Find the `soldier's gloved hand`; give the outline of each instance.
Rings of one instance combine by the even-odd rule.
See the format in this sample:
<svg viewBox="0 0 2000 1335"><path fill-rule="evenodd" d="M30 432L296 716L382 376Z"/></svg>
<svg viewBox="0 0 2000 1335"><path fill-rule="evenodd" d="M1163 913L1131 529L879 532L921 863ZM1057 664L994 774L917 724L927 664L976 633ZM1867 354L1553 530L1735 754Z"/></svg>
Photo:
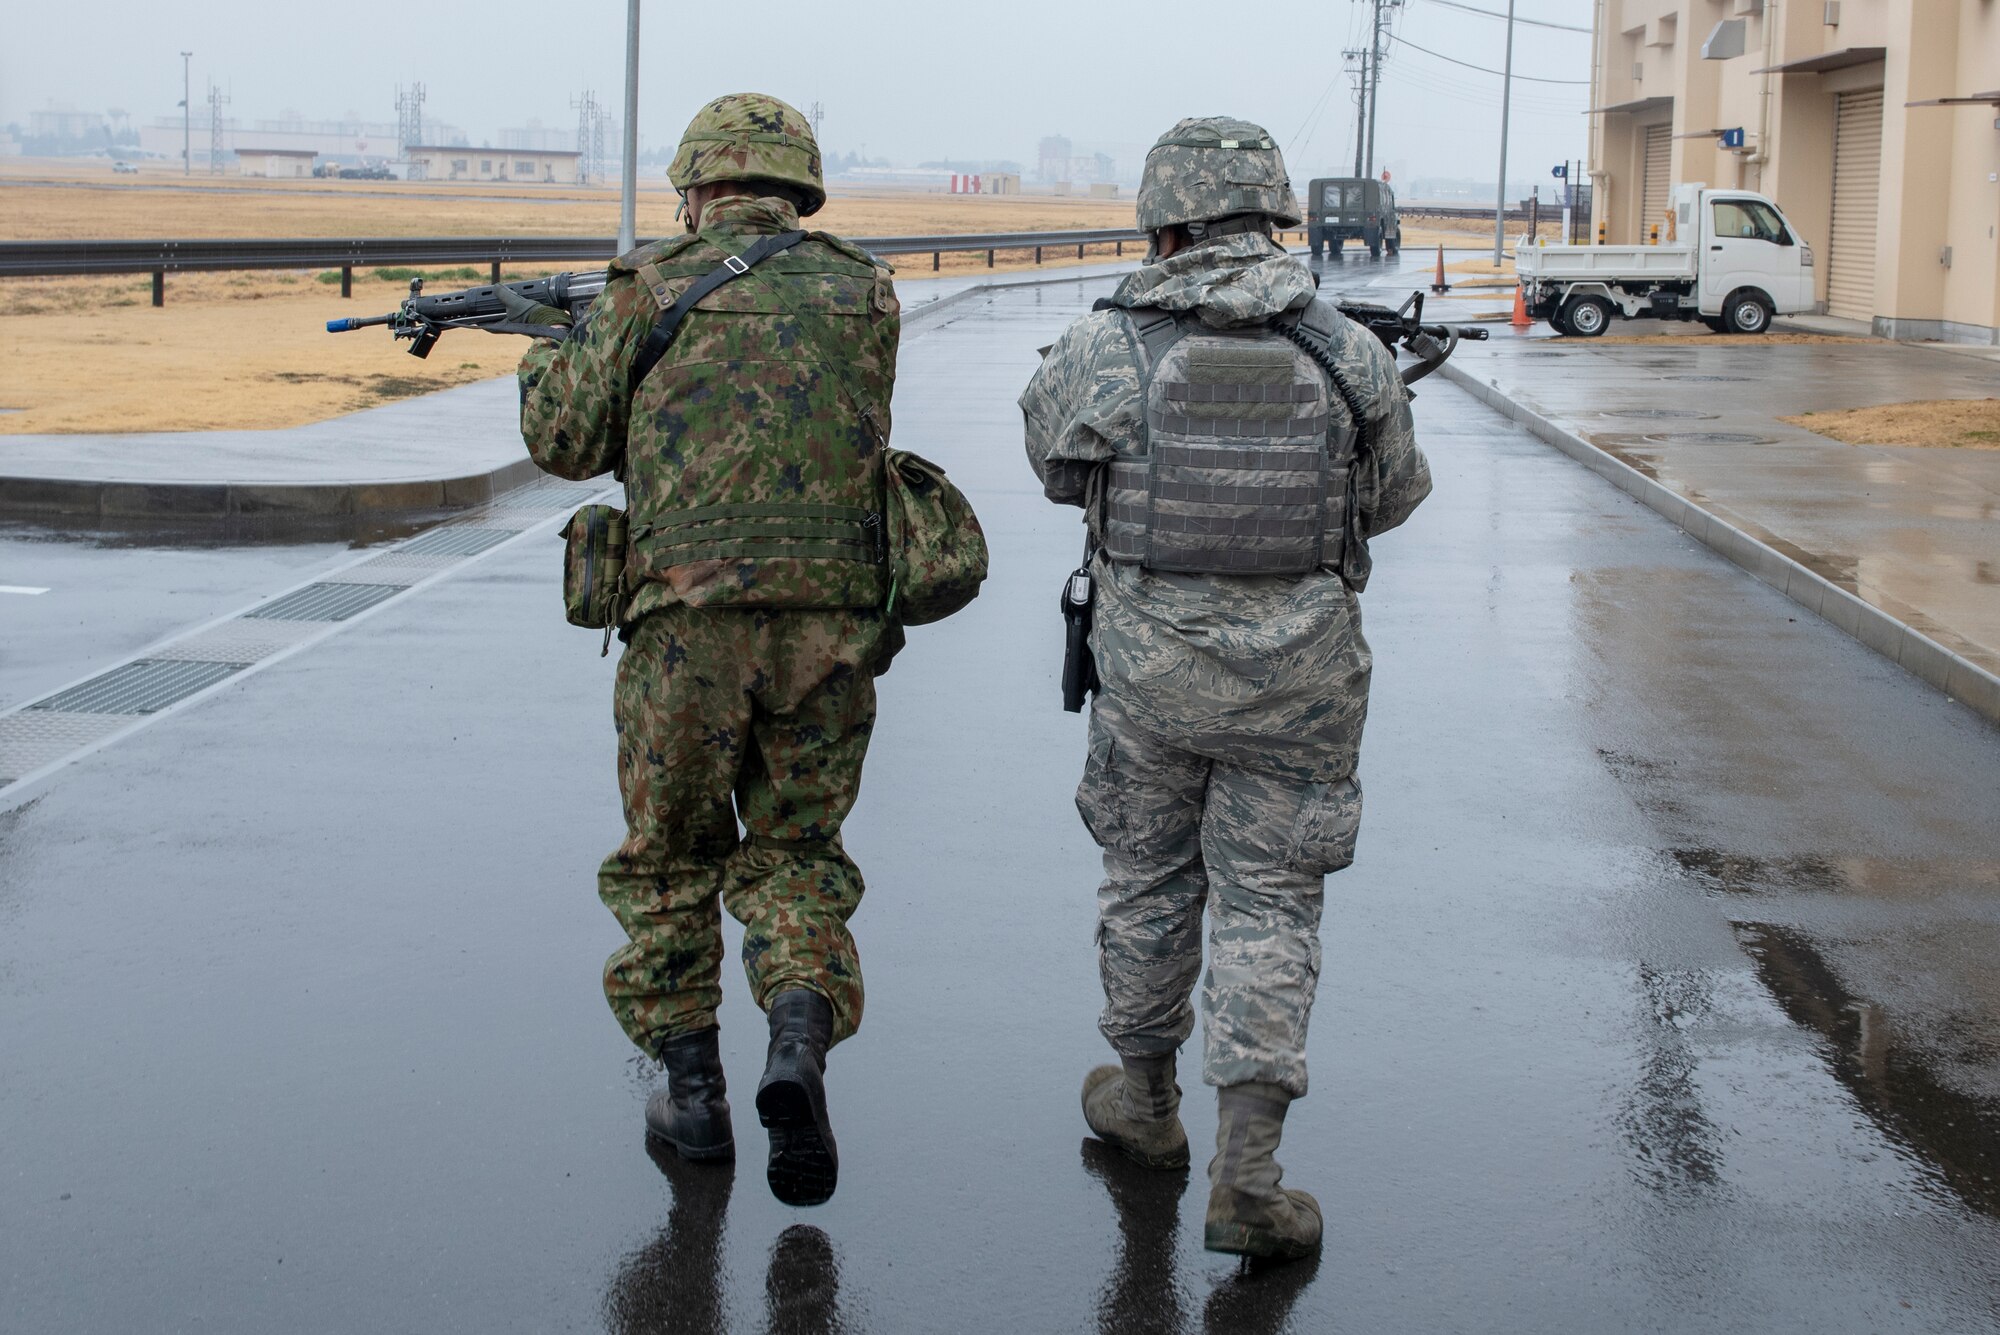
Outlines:
<svg viewBox="0 0 2000 1335"><path fill-rule="evenodd" d="M573 322L569 311L532 301L509 287L501 285L496 288L496 296L511 322L537 325L569 327Z"/></svg>

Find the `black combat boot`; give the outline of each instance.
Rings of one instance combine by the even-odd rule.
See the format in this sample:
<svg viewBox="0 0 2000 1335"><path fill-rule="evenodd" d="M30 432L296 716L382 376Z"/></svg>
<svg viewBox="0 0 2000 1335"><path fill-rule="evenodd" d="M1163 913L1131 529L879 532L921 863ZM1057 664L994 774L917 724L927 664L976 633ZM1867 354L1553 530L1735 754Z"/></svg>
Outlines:
<svg viewBox="0 0 2000 1335"><path fill-rule="evenodd" d="M719 1030L714 1027L664 1040L658 1050L668 1075L668 1085L655 1091L646 1103L645 1118L649 1134L668 1145L689 1161L702 1162L733 1160L734 1150L729 1106L725 1094L725 1079L719 1052Z"/></svg>
<svg viewBox="0 0 2000 1335"><path fill-rule="evenodd" d="M833 1013L830 1002L818 992L796 988L773 996L769 1008L770 1041L767 1067L755 1097L760 1120L770 1134L770 1155L767 1176L774 1197L791 1206L823 1204L835 1191L838 1167L837 1150L827 1115L823 1078L826 1051L832 1039Z"/></svg>

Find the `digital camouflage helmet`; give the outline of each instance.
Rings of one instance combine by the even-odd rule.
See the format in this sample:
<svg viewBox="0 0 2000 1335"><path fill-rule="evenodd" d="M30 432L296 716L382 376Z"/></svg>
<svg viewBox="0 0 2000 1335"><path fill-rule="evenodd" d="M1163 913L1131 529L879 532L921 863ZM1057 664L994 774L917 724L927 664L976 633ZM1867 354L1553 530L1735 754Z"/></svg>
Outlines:
<svg viewBox="0 0 2000 1335"><path fill-rule="evenodd" d="M667 175L676 189L683 192L696 185L726 181L776 182L790 187L802 195L801 217L817 212L826 199L819 148L809 122L794 107L768 94L742 93L716 98L695 115L684 132Z"/></svg>
<svg viewBox="0 0 2000 1335"><path fill-rule="evenodd" d="M1271 136L1259 125L1230 117L1185 118L1159 138L1148 153L1137 198L1137 226L1149 235L1171 225L1207 223L1247 215L1261 215L1280 227L1296 226L1302 218L1280 151Z"/></svg>

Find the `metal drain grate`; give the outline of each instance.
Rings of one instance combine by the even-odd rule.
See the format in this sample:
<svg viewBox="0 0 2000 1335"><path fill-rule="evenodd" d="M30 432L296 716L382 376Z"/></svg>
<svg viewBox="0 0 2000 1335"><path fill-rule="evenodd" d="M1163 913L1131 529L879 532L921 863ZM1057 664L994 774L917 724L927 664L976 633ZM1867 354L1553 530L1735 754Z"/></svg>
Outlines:
<svg viewBox="0 0 2000 1335"><path fill-rule="evenodd" d="M194 694L241 670L246 664L195 661L142 659L119 666L83 683L31 704L28 710L91 714L150 714Z"/></svg>
<svg viewBox="0 0 2000 1335"><path fill-rule="evenodd" d="M1722 374L1707 374L1685 373L1665 375L1663 379L1685 382L1716 383L1731 383L1750 382L1751 377Z"/></svg>
<svg viewBox="0 0 2000 1335"><path fill-rule="evenodd" d="M517 530L469 525L448 525L416 537L394 550L397 555L438 555L471 556L485 551L517 535Z"/></svg>
<svg viewBox="0 0 2000 1335"><path fill-rule="evenodd" d="M1598 415L1610 418L1664 420L1713 420L1717 415L1692 409L1634 407L1636 408L1604 410Z"/></svg>
<svg viewBox="0 0 2000 1335"><path fill-rule="evenodd" d="M1658 443L1679 444L1746 445L1772 443L1774 438L1750 433L1719 431L1696 431L1692 432L1672 432L1647 434L1644 439Z"/></svg>
<svg viewBox="0 0 2000 1335"><path fill-rule="evenodd" d="M343 621L404 591L405 585L361 584L323 582L305 586L245 614L246 618L297 621Z"/></svg>

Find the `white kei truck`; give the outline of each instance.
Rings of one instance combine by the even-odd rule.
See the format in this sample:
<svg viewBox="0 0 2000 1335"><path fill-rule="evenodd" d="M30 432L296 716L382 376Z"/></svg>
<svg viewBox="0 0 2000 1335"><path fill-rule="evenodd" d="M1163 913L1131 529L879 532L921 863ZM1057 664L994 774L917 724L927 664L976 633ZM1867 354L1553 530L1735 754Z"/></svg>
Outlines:
<svg viewBox="0 0 2000 1335"><path fill-rule="evenodd" d="M1523 239L1516 249L1516 270L1528 316L1546 320L1561 333L1582 337L1601 336L1613 317L1700 320L1718 333L1755 334L1767 331L1775 315L1811 311L1816 304L1812 251L1774 202L1751 191L1710 189L1698 182L1676 185L1671 193L1670 241L1640 246L1530 245Z"/></svg>

